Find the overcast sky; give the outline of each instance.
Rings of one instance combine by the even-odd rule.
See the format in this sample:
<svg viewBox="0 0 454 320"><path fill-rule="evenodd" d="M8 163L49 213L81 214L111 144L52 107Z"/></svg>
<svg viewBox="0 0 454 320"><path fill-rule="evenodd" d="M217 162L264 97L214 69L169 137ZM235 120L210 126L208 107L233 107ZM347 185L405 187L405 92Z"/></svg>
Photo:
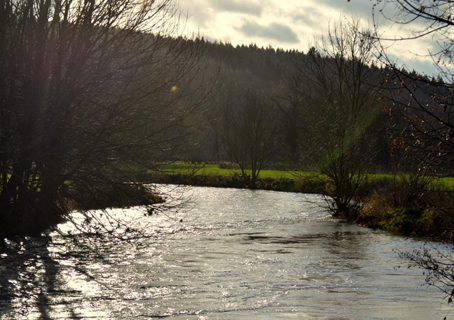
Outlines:
<svg viewBox="0 0 454 320"><path fill-rule="evenodd" d="M326 32L330 23L332 24L341 19L360 19L366 24L372 25L372 8L376 0L243 0L180 0L180 6L188 17L185 29L186 34L197 33L212 41L216 40L230 43L234 45L255 43L260 47L270 45L275 48L296 49L306 52L314 38ZM398 43L391 48L391 52L406 62L408 68L431 74L432 66L430 59L420 57L416 58L414 54L424 55L428 53L428 42L421 41L410 43ZM380 30L388 36L402 35L402 30L380 17ZM377 11L375 16L380 16Z"/></svg>

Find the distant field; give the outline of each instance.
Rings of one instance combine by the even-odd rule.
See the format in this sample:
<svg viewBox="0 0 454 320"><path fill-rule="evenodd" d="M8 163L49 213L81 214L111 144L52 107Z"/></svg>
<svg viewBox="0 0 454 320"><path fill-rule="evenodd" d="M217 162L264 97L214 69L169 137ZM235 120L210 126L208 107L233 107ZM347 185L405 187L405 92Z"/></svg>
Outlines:
<svg viewBox="0 0 454 320"><path fill-rule="evenodd" d="M219 168L217 164L212 164L196 165L188 163L180 162L174 162L176 163L164 164L160 166L160 170L171 173L182 174L210 175L227 176L232 176L236 173L237 174L241 174L241 170L237 169L225 169ZM271 170L261 170L259 177L262 178L270 178L277 179L282 178L295 179L300 177L305 176L315 175L316 173L297 171Z"/></svg>
<svg viewBox="0 0 454 320"><path fill-rule="evenodd" d="M232 176L235 174L241 174L240 169L225 169L219 168L217 164L194 164L182 162L174 162L172 163L167 163L159 165L159 169L163 172L178 174L213 175L214 176ZM297 180L303 178L307 178L321 175L316 172L304 171L267 170L262 170L260 173L259 178L271 178L276 179L285 178ZM436 187L446 191L454 191L454 177L445 177L434 180ZM371 182L378 180L387 179L391 180L395 178L395 176L391 174L376 173L378 174L367 174L367 178ZM403 177L398 175L397 179L401 179Z"/></svg>
<svg viewBox="0 0 454 320"><path fill-rule="evenodd" d="M439 185L441 190L450 191L454 191L454 177L445 177L439 179L438 182Z"/></svg>

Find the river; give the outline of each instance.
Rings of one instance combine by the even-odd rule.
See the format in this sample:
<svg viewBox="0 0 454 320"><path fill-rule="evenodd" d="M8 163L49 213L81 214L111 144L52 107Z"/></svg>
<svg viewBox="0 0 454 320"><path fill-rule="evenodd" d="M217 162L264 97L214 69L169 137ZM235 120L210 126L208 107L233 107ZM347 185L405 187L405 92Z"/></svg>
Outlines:
<svg viewBox="0 0 454 320"><path fill-rule="evenodd" d="M323 208L323 200L320 196L278 192L189 187L160 186L161 190L178 198L176 208L167 208L158 214L146 216L144 208L117 209L108 213L147 229L149 236L129 241L104 240L97 244L96 237L86 242L74 243L75 236L67 236L68 231L73 235L78 233L70 224L60 225L61 233L52 233L52 241L29 238L14 253L6 252L0 256L0 319L193 319L203 320L226 319L238 320L283 319L441 319L450 313L437 289L425 286L421 270L407 267L394 250L408 251L421 247L423 243L332 220Z"/></svg>

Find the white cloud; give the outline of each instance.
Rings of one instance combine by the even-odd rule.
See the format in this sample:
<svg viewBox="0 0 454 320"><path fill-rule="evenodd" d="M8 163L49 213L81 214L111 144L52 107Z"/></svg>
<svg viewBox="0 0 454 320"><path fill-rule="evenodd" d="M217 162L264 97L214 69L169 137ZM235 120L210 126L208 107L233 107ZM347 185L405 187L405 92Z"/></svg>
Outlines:
<svg viewBox="0 0 454 320"><path fill-rule="evenodd" d="M257 16L261 15L263 7L260 4L249 1L227 0L211 0L210 3L212 7L216 9L221 11L232 12L243 13Z"/></svg>
<svg viewBox="0 0 454 320"><path fill-rule="evenodd" d="M256 37L266 39L279 40L277 41L288 43L298 43L299 41L297 36L290 27L286 25L274 22L267 25L261 25L255 22L247 22L239 28L241 32L245 35L249 37Z"/></svg>
<svg viewBox="0 0 454 320"><path fill-rule="evenodd" d="M180 3L180 7L182 10L184 15L187 15L188 19L188 24L187 28L189 32L193 32L202 29L208 28L212 23L211 19L213 15L211 12L211 8L207 5L207 0L191 0L193 1L188 1Z"/></svg>
<svg viewBox="0 0 454 320"><path fill-rule="evenodd" d="M320 24L320 17L323 17L323 13L317 9L316 8L308 7L305 7L301 8L297 8L292 14L292 21L296 24L302 24L309 27L312 27L317 24Z"/></svg>

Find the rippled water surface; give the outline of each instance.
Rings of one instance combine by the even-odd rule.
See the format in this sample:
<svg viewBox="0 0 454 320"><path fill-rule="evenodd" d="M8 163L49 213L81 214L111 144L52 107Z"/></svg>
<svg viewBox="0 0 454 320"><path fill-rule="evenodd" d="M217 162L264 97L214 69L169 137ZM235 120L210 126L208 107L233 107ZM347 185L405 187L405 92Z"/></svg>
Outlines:
<svg viewBox="0 0 454 320"><path fill-rule="evenodd" d="M109 213L123 218L130 223L140 223L152 236L128 241L97 241L95 237L85 243L73 243L73 237L65 236L66 232L77 233L68 225L61 225L62 234L54 233L52 242L36 239L27 240L18 254L6 253L1 255L0 278L0 319L211 319L410 319L414 320L441 319L452 312L444 307L441 294L435 289L425 287L421 270L408 269L393 250L410 250L421 247L422 243L331 220L320 206L323 202L318 196L279 192L187 187L184 194L170 186L163 186L162 190L181 196L181 205L157 215L145 216L145 209L113 210Z"/></svg>

